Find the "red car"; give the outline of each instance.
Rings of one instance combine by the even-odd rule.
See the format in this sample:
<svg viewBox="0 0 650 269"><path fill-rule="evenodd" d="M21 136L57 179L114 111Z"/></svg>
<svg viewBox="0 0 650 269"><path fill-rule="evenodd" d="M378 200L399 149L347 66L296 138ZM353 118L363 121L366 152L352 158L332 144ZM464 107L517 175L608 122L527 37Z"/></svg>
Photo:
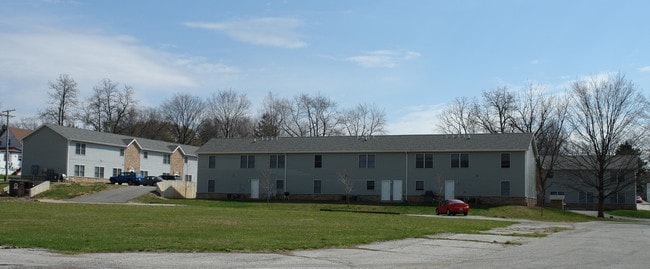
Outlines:
<svg viewBox="0 0 650 269"><path fill-rule="evenodd" d="M452 200L446 200L440 205L436 207L436 215L438 215L442 213L446 213L448 215L454 215L459 214L468 215L469 211L469 204L466 203L460 200L454 199L450 199Z"/></svg>

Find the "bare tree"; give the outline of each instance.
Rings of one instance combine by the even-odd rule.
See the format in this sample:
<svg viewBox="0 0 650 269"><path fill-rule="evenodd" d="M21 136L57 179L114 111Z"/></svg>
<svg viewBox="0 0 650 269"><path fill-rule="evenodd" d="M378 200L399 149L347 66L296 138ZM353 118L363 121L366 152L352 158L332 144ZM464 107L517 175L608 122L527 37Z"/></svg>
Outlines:
<svg viewBox="0 0 650 269"><path fill-rule="evenodd" d="M275 185L272 178L272 172L268 169L266 169L261 172L261 180L260 185L261 189L265 192L266 196L266 200L267 204L269 204L275 190Z"/></svg>
<svg viewBox="0 0 650 269"><path fill-rule="evenodd" d="M482 104L475 104L474 109L474 113L481 127L488 133L507 133L512 132L512 127L513 113L516 109L516 96L505 87L500 87L495 89L483 92Z"/></svg>
<svg viewBox="0 0 650 269"><path fill-rule="evenodd" d="M41 118L36 116L34 117L26 117L22 118L16 123L16 127L29 130L36 130L36 128L42 124Z"/></svg>
<svg viewBox="0 0 650 269"><path fill-rule="evenodd" d="M58 125L62 126L66 125L73 126L77 116L78 96L79 89L77 87L77 83L69 74L60 74L58 78L55 82L49 82L49 86L50 92L48 92L49 98L49 106L41 113L41 117L47 122L52 122Z"/></svg>
<svg viewBox="0 0 650 269"><path fill-rule="evenodd" d="M385 111L381 109L375 104L370 105L366 104L360 104L356 107L344 112L341 121L345 130L349 136L370 136L385 133L386 117Z"/></svg>
<svg viewBox="0 0 650 269"><path fill-rule="evenodd" d="M598 217L604 217L604 199L626 188L631 181L622 182L616 178L609 177L607 171L625 169L621 159L615 155L615 149L626 141L638 141L645 135L649 109L648 102L635 85L621 74L616 74L604 79L594 77L589 80L581 80L573 83L570 97L573 102L570 111L568 121L573 129L572 138L570 145L571 153L575 156L573 165L589 173L582 173L576 176L577 183L596 190L598 194Z"/></svg>
<svg viewBox="0 0 650 269"><path fill-rule="evenodd" d="M345 193L346 193L346 201L349 205L350 203L350 193L352 192L354 187L354 183L349 174L347 170L344 170L338 174L337 177L338 181L343 185Z"/></svg>
<svg viewBox="0 0 650 269"><path fill-rule="evenodd" d="M454 102L445 108L440 115L438 127L443 133L450 134L470 134L478 132L478 124L476 115L473 113L477 111L473 107L476 102L469 98L465 97L459 97L454 100Z"/></svg>
<svg viewBox="0 0 650 269"><path fill-rule="evenodd" d="M166 122L158 109L152 108L143 108L137 110L133 116L127 120L121 134L150 139L171 142L175 142L175 140L171 137L169 123Z"/></svg>
<svg viewBox="0 0 650 269"><path fill-rule="evenodd" d="M107 78L102 80L99 84L94 87L94 94L88 100L88 104L84 109L84 119L85 123L91 126L93 130L97 131L113 133L120 133L124 127L124 124L127 119L135 114L137 101L133 97L133 88L125 84L121 92L118 88L119 84Z"/></svg>
<svg viewBox="0 0 650 269"><path fill-rule="evenodd" d="M204 113L206 106L202 99L199 97L184 93L180 93L165 101L160 110L164 120L168 123L169 132L175 142L181 144L197 144L198 140L197 131L199 127L204 121Z"/></svg>
<svg viewBox="0 0 650 269"><path fill-rule="evenodd" d="M281 111L281 125L283 132L290 136L323 136L338 135L342 134L340 127L340 118L338 114L336 102L326 97L320 95L313 97L306 94L297 95L291 102L285 99L280 100L276 103L276 107Z"/></svg>
<svg viewBox="0 0 650 269"><path fill-rule="evenodd" d="M228 138L239 136L244 129L248 129L246 137L252 132L252 122L247 114L251 104L245 94L238 94L232 90L227 91L221 91L214 93L208 102L210 110L210 115L214 120L217 125L219 133L219 137Z"/></svg>

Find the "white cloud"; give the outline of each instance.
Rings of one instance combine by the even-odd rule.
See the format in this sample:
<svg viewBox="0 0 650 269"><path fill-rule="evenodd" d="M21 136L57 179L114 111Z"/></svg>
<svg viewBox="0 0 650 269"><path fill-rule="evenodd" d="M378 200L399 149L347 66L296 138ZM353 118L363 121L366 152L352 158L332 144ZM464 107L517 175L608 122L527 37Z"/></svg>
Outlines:
<svg viewBox="0 0 650 269"><path fill-rule="evenodd" d="M396 119L390 119L387 128L388 133L393 135L402 134L427 134L438 133L437 128L437 124L439 115L444 106L442 105L421 105L417 106L408 107L407 110L403 115Z"/></svg>
<svg viewBox="0 0 650 269"><path fill-rule="evenodd" d="M420 53L416 52L408 51L380 50L376 50L363 53L362 55L352 56L345 59L347 61L353 62L363 67L374 68L391 68L397 66L399 62L415 59L420 57Z"/></svg>
<svg viewBox="0 0 650 269"><path fill-rule="evenodd" d="M644 72L650 72L650 66L644 66L646 67L642 67L638 69L639 71Z"/></svg>
<svg viewBox="0 0 650 269"><path fill-rule="evenodd" d="M300 48L308 46L296 29L302 25L302 21L294 18L268 17L245 20L239 20L224 22L207 23L205 22L188 22L184 23L185 26L195 28L214 30L222 32L234 39L243 42L258 45L286 48Z"/></svg>
<svg viewBox="0 0 650 269"><path fill-rule="evenodd" d="M130 36L106 35L99 32L90 33L66 31L43 27L36 27L17 31L0 31L0 82L0 92L3 96L3 106L19 107L24 116L34 116L47 101L48 81L54 81L62 72L71 75L78 83L82 99L91 93L92 87L105 77L117 82L133 86L137 98L144 105L158 104L158 98L165 98L169 93L202 87L214 80L227 79L238 74L238 69L222 64L209 62L204 58L172 54L142 45L138 40Z"/></svg>

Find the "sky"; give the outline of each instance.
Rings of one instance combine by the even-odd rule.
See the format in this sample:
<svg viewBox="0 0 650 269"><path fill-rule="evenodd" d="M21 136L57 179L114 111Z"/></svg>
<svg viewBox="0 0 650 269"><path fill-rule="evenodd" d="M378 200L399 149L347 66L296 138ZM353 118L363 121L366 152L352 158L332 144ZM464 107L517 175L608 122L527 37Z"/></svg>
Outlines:
<svg viewBox="0 0 650 269"><path fill-rule="evenodd" d="M558 94L568 90L572 81L620 72L637 85L644 95L650 96L650 1L567 1L561 0L535 1L337 0L230 1L214 0L177 1L173 0L103 1L63 0L0 0L0 110L15 109L12 121L35 116L48 105L48 82L54 81L62 74L67 74L77 81L82 103L92 94L92 88L105 78L132 87L140 107L157 107L177 93L187 93L206 98L216 91L231 90L246 94L253 104L251 116L258 116L262 101L270 93L277 97L290 98L304 93L329 97L342 109L349 109L361 104L374 104L385 110L388 134L423 134L440 132L435 125L439 111L459 97L479 97L483 91L503 86L518 92L531 82L543 86L548 94Z"/></svg>

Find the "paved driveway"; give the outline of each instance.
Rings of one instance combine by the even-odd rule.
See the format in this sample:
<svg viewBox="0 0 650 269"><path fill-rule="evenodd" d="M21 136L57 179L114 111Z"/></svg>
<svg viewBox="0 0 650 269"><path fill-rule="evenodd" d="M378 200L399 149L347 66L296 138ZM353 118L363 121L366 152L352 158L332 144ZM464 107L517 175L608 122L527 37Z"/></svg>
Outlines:
<svg viewBox="0 0 650 269"><path fill-rule="evenodd" d="M650 261L646 253L650 246L650 222L629 223L607 222L594 222L570 224L533 222L528 221L514 225L507 229L502 228L483 235L444 234L426 238L409 239L360 245L352 248L338 249L303 250L284 253L114 253L66 255L31 249L0 249L0 268L204 268L636 268L646 268ZM543 238L508 236L553 227L562 227L568 229Z"/></svg>
<svg viewBox="0 0 650 269"><path fill-rule="evenodd" d="M143 186L125 186L119 188L107 190L92 194L73 198L68 200L72 202L89 203L126 203L131 200L146 194L155 190L157 187Z"/></svg>

